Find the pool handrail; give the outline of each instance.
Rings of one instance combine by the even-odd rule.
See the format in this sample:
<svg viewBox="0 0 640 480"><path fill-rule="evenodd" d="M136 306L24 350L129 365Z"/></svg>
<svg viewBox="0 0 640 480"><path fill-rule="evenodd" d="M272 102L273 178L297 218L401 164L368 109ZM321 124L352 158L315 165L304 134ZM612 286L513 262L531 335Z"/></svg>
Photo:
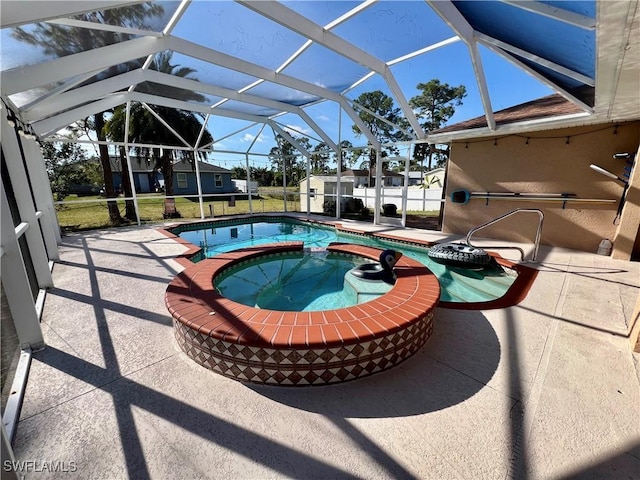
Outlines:
<svg viewBox="0 0 640 480"><path fill-rule="evenodd" d="M530 212L539 214L539 221L534 242L534 249L531 262L535 262L537 257L541 236L544 218L544 213L539 209L521 208L517 208L476 227L472 228L467 234L465 241L468 246L475 247L475 246L471 244L471 238L473 234L482 229L498 222L517 213L523 212L526 213ZM485 246L486 249L514 249L519 251L521 256L520 261L524 261L525 254L523 248L512 246Z"/></svg>

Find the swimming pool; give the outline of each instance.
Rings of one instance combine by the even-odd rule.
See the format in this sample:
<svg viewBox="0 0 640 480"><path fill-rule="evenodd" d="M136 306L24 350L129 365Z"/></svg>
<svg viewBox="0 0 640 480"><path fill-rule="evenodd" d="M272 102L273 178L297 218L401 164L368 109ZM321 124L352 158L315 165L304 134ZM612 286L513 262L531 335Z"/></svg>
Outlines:
<svg viewBox="0 0 640 480"><path fill-rule="evenodd" d="M286 217L264 217L255 219L247 218L187 225L181 225L171 229L172 233L189 243L199 247L202 252L194 259L210 258L225 252L277 242L302 241L306 248L324 248L334 242L354 243L379 248L392 248L428 267L437 277L441 286L441 301L445 307L448 303L459 305L485 305L504 297L517 279L518 271L505 265L498 269L493 268L477 271L453 268L432 261L427 254L428 249L423 246L344 231L332 226L294 220Z"/></svg>
<svg viewBox="0 0 640 480"><path fill-rule="evenodd" d="M242 304L264 309L283 311L324 311L348 307L377 298L391 289L391 284L381 281L367 281L350 274L349 271L365 263L371 263L362 257L323 251L294 252L263 257L247 262L242 262L224 271L215 281L217 290L225 297Z"/></svg>
<svg viewBox="0 0 640 480"><path fill-rule="evenodd" d="M180 349L195 362L219 374L242 381L291 386L330 384L358 378L388 369L410 357L432 337L436 307L463 309L505 308L519 303L525 296L535 277L534 269L496 257L496 262L505 269L472 272L451 268L432 262L427 255L427 245L396 237L390 239L343 229L341 225L316 225L281 216L271 217L259 216L212 222L179 225L161 230L168 236L185 245L188 249L177 260L186 267L170 283L165 294L165 303L173 319L174 335ZM369 261L377 260L383 251L390 248L404 252L394 267L395 281L389 290L352 306L303 310L299 305L289 311L276 304L261 306L262 300L281 302L283 295L273 293L257 273L247 279L256 283L256 296L244 304L227 297L232 293L244 295L247 277L224 293L218 290L221 280L238 266L258 264L264 259L285 255L301 256L308 252L357 256ZM321 297L317 284L292 285L298 296L311 292L309 299ZM262 286L267 288L263 299L259 299Z"/></svg>

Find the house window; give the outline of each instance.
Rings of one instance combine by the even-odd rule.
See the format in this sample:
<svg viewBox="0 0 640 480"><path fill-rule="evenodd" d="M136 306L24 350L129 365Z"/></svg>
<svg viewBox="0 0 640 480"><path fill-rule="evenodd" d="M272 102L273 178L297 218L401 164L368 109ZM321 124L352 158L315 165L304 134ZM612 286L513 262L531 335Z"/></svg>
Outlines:
<svg viewBox="0 0 640 480"><path fill-rule="evenodd" d="M178 188L187 188L187 177L186 173L177 173L177 180Z"/></svg>
<svg viewBox="0 0 640 480"><path fill-rule="evenodd" d="M310 198L315 198L315 197L317 190L316 188L310 188Z"/></svg>
<svg viewBox="0 0 640 480"><path fill-rule="evenodd" d="M215 187L220 188L223 186L222 177L222 175L220 174L214 174L214 177Z"/></svg>

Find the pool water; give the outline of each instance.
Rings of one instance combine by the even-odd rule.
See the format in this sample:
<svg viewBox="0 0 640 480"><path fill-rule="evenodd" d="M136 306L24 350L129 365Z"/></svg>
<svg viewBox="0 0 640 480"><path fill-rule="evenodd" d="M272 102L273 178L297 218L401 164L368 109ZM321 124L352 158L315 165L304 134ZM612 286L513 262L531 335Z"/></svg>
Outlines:
<svg viewBox="0 0 640 480"><path fill-rule="evenodd" d="M236 249L283 241L303 241L306 248L324 248L332 242L347 242L382 248L393 248L425 265L438 277L441 288L441 301L463 303L486 302L502 297L516 279L516 273L510 270L489 268L481 271L473 271L448 267L432 261L427 254L428 249L396 242L340 232L331 227L287 221L268 222L263 221L237 225L219 226L179 232L180 237L203 249L207 258Z"/></svg>
<svg viewBox="0 0 640 480"><path fill-rule="evenodd" d="M313 311L330 310L352 306L377 297L391 290L391 285L381 282L371 282L363 287L363 282L348 273L351 269L369 261L361 257L323 252L292 253L273 255L251 261L228 269L220 276L216 278L216 288L224 297L242 304L263 309L283 311Z"/></svg>
<svg viewBox="0 0 640 480"><path fill-rule="evenodd" d="M307 248L319 247L323 248L332 242L339 241L335 230L331 228L300 223L288 222L256 222L237 225L233 225L181 232L180 237L195 245L200 246L205 252L206 257L212 257L218 254L237 249L277 242L288 241L302 241Z"/></svg>

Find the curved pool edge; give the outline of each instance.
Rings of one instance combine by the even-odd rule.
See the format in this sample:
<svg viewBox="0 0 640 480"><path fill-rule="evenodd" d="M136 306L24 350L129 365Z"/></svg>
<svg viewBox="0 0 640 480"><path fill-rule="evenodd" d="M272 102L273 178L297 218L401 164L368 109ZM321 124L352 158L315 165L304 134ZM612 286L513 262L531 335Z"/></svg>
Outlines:
<svg viewBox="0 0 640 480"><path fill-rule="evenodd" d="M516 271L517 276L514 282L502 296L492 300L481 302L456 302L440 301L438 306L442 308L464 310L489 310L506 308L514 306L518 304L525 299L535 280L539 271L531 267L513 262L503 258L498 254L494 252L487 252L496 260L499 265Z"/></svg>
<svg viewBox="0 0 640 480"><path fill-rule="evenodd" d="M440 295L440 286L436 277L421 263L403 256L396 266L397 280L392 289L380 297L352 307L314 312L289 312L265 310L246 306L225 298L216 291L213 278L221 272L241 261L268 254L303 250L303 242L286 242L233 251L189 266L170 283L165 294L165 303L173 318L175 338L182 351L199 364L218 373L237 380L277 385L317 385L346 381L382 371L404 361L425 344L432 334L435 311ZM351 244L331 244L326 250L359 255L375 260L381 249Z"/></svg>
<svg viewBox="0 0 640 480"><path fill-rule="evenodd" d="M419 246L427 248L435 244L436 242L407 238L397 235L380 232L365 232L346 226L339 222L335 221L302 218L283 214L271 215L249 214L219 219L211 219L171 224L157 229L161 233L186 247L186 251L173 259L181 265L186 268L201 260L203 253L202 248L195 245L180 237L175 231L190 225L198 225L202 227L217 224L239 224L249 221L277 221L283 219L335 228L337 231L364 237L403 243L410 246ZM477 302L460 302L440 301L438 306L442 308L464 310L487 310L507 308L519 304L527 295L538 273L537 269L505 259L497 253L489 252L501 266L514 270L519 275L503 296L493 300Z"/></svg>

